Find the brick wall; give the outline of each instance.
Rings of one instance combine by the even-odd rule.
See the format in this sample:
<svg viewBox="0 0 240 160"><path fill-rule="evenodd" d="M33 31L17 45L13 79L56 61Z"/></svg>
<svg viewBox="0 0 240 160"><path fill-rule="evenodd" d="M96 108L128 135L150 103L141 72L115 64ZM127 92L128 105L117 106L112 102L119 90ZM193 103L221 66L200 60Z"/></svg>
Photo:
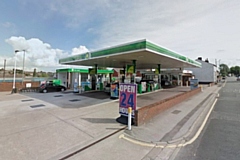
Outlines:
<svg viewBox="0 0 240 160"><path fill-rule="evenodd" d="M11 82L1 82L0 85L0 92L9 91L11 92L13 87L13 83ZM16 83L15 85L18 90L22 88L25 88L26 84L27 83L31 83L31 87L39 87L40 83L41 82L24 82L22 86L22 82L16 82Z"/></svg>
<svg viewBox="0 0 240 160"><path fill-rule="evenodd" d="M177 95L173 97L168 98L150 105L140 108L139 109L135 111L135 117L134 122L135 120L135 125L138 126L143 124L151 119L155 116L162 112L163 111L174 106L175 105L181 102L198 93L202 90L201 89L199 86L199 88Z"/></svg>

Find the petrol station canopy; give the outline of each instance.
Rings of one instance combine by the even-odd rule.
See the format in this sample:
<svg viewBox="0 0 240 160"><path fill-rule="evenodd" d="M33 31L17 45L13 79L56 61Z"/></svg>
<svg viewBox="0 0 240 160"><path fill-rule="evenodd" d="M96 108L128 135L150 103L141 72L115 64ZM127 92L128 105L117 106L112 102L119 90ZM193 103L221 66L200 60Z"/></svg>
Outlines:
<svg viewBox="0 0 240 160"><path fill-rule="evenodd" d="M64 58L59 60L59 64L71 65L75 65L92 66L96 65L99 67L122 68L129 64L133 64L133 60L136 60L136 69L153 69L157 68L158 64L161 64L161 68L167 68L165 69L176 68L192 68L201 67L201 63L198 62L171 50L168 49L153 43L145 39L136 41L116 46L111 47L97 51L89 52Z"/></svg>

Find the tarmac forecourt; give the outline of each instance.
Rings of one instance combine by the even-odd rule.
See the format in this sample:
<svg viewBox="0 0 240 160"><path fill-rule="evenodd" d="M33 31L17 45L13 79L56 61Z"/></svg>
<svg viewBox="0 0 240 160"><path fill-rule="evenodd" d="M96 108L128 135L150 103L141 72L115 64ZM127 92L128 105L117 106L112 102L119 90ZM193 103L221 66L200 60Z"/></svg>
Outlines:
<svg viewBox="0 0 240 160"><path fill-rule="evenodd" d="M26 159L33 159L37 157L40 159L59 159L77 151L92 144L96 145L104 143L106 146L110 143L116 144L123 143L125 147L133 147L131 153L136 149L145 150L140 154L136 155L137 159L145 153L149 151L151 147L155 146L160 147L177 147L186 145L194 140L194 133L201 132L196 130L202 124L208 112L210 115L210 110L220 88L216 85L211 87L204 87L203 91L196 95L191 97L187 100L176 105L164 111L151 120L140 126L133 126L131 131L124 129L126 125L118 124L115 119L119 117L118 109L119 105L118 100L105 101L102 103L89 105L85 104L94 101L94 99L78 95L54 93L41 94L31 97L31 93L27 94L20 94L0 93L0 117L1 121L0 126L0 139L2 146L0 153L2 158L7 159L15 159L19 158ZM162 98L166 98L170 93L176 95L184 92L184 88L178 88L177 93L172 90L162 90L160 91L138 96L139 109L147 104L146 99L152 101L157 99L156 94L162 93ZM179 123L196 107L198 108L194 114L184 123ZM114 150L120 152L124 150L121 146L115 146ZM37 98L43 96L49 97L46 102L44 99ZM32 108L29 106L34 106L42 104L41 107ZM75 101L71 102L72 99L79 99L82 101ZM91 147L87 149L90 151L95 147ZM164 138L168 141L159 141ZM85 106L79 106L82 102ZM103 141L109 141L106 145ZM205 99L205 104L201 102ZM60 102L62 106L57 106ZM88 153L88 151L84 150L84 153ZM179 127L179 131L175 129ZM141 146L149 146L146 148ZM104 149L102 152L106 152Z"/></svg>

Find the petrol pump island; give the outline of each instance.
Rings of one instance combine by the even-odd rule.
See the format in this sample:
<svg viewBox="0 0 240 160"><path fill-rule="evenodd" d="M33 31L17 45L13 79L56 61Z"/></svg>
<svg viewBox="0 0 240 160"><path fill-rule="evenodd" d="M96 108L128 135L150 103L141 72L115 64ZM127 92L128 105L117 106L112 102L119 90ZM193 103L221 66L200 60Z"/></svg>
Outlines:
<svg viewBox="0 0 240 160"><path fill-rule="evenodd" d="M172 86L182 86L182 73L184 68L196 68L201 67L201 63L198 62L169 49L158 45L145 39L136 41L115 46L95 51L72 56L60 59L59 63L63 65L86 66L90 67L87 69L73 69L75 68L61 69L57 70L58 78L66 85L72 85L72 88L77 91L86 92L90 90L97 91L108 91L111 98L119 98L119 111L121 115L127 115L128 107L132 107L133 112L136 108L137 94L141 94L147 92L152 92L161 89L165 86L171 85Z"/></svg>

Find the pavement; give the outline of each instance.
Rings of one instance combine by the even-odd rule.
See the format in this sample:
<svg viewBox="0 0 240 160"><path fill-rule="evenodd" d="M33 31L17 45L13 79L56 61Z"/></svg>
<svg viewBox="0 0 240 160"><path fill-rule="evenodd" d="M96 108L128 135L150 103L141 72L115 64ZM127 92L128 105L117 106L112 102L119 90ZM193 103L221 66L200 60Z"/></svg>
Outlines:
<svg viewBox="0 0 240 160"><path fill-rule="evenodd" d="M190 128L192 132L194 127L198 129L196 121L202 121L204 117L214 102L217 96L218 90L221 89L217 86L213 86L211 87L205 87L202 92L188 99L161 113L157 116L152 119L147 123L143 125L139 126L132 126L132 131L125 130L124 136L131 138L137 141L145 142L145 145L151 145L149 144L156 145L163 144L163 146L166 144L174 144L177 142L187 138Z"/></svg>
<svg viewBox="0 0 240 160"><path fill-rule="evenodd" d="M43 94L30 93L26 94L12 94L5 92L0 92L0 159L104 159L120 159L129 158L130 154L132 159L170 159L174 154L177 148L191 143L196 137L210 113L217 96L218 91L221 87L219 84L211 87L204 86L202 92L171 108L164 111L147 123L141 126L132 126L132 130L127 130L126 126L115 121L119 117L118 108L118 100L98 100L91 99L87 101L96 102L86 107L87 102L86 97L80 95L66 94L53 93ZM138 97L138 102L144 105L168 96L179 94L187 90L185 88L177 88L179 89L163 90L143 95ZM63 99L73 100L73 96L85 102L83 107L79 101L63 102Z"/></svg>

